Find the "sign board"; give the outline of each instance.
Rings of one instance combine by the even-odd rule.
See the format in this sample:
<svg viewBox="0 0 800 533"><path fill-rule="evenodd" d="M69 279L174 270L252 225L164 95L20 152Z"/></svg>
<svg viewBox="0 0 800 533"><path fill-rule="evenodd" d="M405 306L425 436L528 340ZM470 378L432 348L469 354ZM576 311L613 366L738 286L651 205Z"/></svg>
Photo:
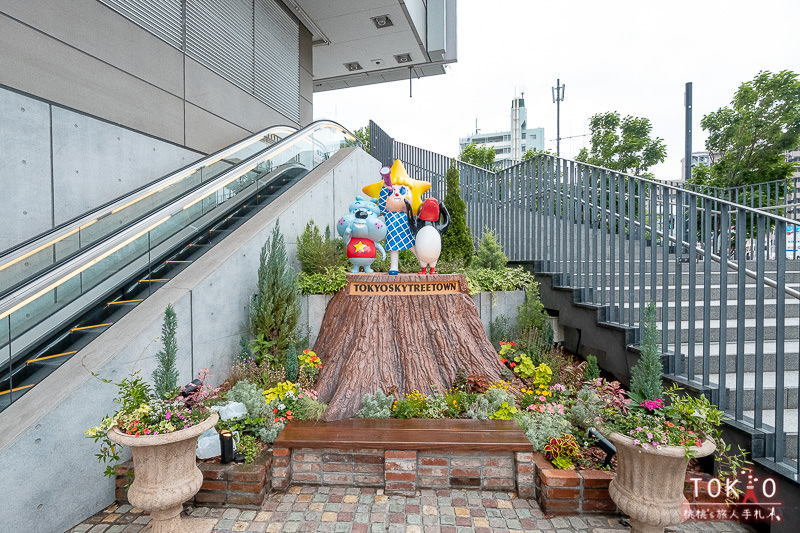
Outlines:
<svg viewBox="0 0 800 533"><path fill-rule="evenodd" d="M449 294L461 292L460 282L456 280L448 280L444 281L405 281L391 282L349 281L349 294L358 296L382 294L391 296L418 295L426 295Z"/></svg>

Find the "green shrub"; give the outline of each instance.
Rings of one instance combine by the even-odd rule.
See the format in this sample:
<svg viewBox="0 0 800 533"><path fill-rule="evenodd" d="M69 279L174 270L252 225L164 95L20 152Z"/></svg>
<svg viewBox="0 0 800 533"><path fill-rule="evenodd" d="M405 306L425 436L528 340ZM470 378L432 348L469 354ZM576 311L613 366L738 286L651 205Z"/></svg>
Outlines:
<svg viewBox="0 0 800 533"><path fill-rule="evenodd" d="M460 174L453 161L446 174L446 191L444 202L450 216L450 225L447 231L442 235L442 259L447 262L456 259L463 260L465 266L469 266L474 254L474 245L470 230L466 223L466 204L461 197L460 184Z"/></svg>
<svg viewBox="0 0 800 533"><path fill-rule="evenodd" d="M589 354L586 358L586 364L584 376L584 381L589 381L594 380L600 377L600 370L598 365L597 358L593 355Z"/></svg>
<svg viewBox="0 0 800 533"><path fill-rule="evenodd" d="M500 314L489 323L489 338L496 350L500 348L499 343L503 341L509 341L515 337L515 329L511 325L510 319L505 315Z"/></svg>
<svg viewBox="0 0 800 533"><path fill-rule="evenodd" d="M546 445L552 437L557 437L565 433L571 433L572 427L570 423L565 416L557 413L541 412L528 411L515 417L527 437L532 443L534 451L543 452Z"/></svg>
<svg viewBox="0 0 800 533"><path fill-rule="evenodd" d="M301 420L320 420L324 414L327 408L327 404L322 403L305 394L298 397L293 410L294 418Z"/></svg>
<svg viewBox="0 0 800 533"><path fill-rule="evenodd" d="M525 301L518 308L517 322L519 331L524 332L538 331L542 337L539 339L549 344L552 342L553 334L548 322L549 316L544 307L540 299L538 282L534 280L527 284Z"/></svg>
<svg viewBox="0 0 800 533"><path fill-rule="evenodd" d="M392 413L392 408L394 401L394 397L385 395L383 391L379 389L373 395L369 394L365 394L362 401L362 407L355 416L362 418L389 418Z"/></svg>
<svg viewBox="0 0 800 533"><path fill-rule="evenodd" d="M252 336L257 342L256 358L260 364L267 360L272 368L283 365L283 357L295 332L300 314L300 297L296 273L288 263L284 238L277 221L273 230L261 251L256 294L252 298L250 308L250 328Z"/></svg>
<svg viewBox="0 0 800 533"><path fill-rule="evenodd" d="M245 464L251 464L262 450L255 436L247 434L240 435L240 436L236 451L245 457Z"/></svg>
<svg viewBox="0 0 800 533"><path fill-rule="evenodd" d="M496 270L488 268L478 268L468 270L466 274L469 288L471 294L482 291L508 291L525 289L532 283L534 279L532 275L522 269L522 267L515 268L505 268L501 270ZM538 291L536 295L538 300Z"/></svg>
<svg viewBox="0 0 800 533"><path fill-rule="evenodd" d="M655 309L655 304L651 301L644 311L644 336L641 346L641 353L639 361L631 369L631 385L629 395L637 406L644 400L663 399L664 395L662 380L663 368L661 362L659 346L660 336L656 326Z"/></svg>
<svg viewBox="0 0 800 533"><path fill-rule="evenodd" d="M285 363L286 379L293 382L297 381L300 365L296 348L294 342L290 343L285 356Z"/></svg>
<svg viewBox="0 0 800 533"><path fill-rule="evenodd" d="M237 360L241 362L249 361L254 359L254 357L247 338L245 335L240 335L240 350L237 356Z"/></svg>
<svg viewBox="0 0 800 533"><path fill-rule="evenodd" d="M302 234L296 238L297 250L297 258L300 263L302 272L306 274L319 274L324 273L326 269L340 266L345 267L347 262L343 240L338 238L331 238L330 226L326 226L324 237L312 219L307 224Z"/></svg>
<svg viewBox="0 0 800 533"><path fill-rule="evenodd" d="M417 418L422 417L426 407L426 399L425 395L416 390L411 393L406 393L395 402L392 412L395 417L400 419Z"/></svg>
<svg viewBox="0 0 800 533"><path fill-rule="evenodd" d="M497 235L492 230L486 230L480 240L477 252L477 256L473 259L472 266L479 268L484 268L494 270L500 270L504 269L508 261L508 257L504 253L497 239Z"/></svg>
<svg viewBox="0 0 800 533"><path fill-rule="evenodd" d="M421 418L439 419L447 416L447 400L445 395L438 393L434 393L434 394L427 396L425 400L425 406L422 410L421 414Z"/></svg>
<svg viewBox="0 0 800 533"><path fill-rule="evenodd" d="M227 392L226 397L228 401L244 403L250 417L264 417L272 414L267 409L267 405L264 400L263 388L255 384L245 381L239 381Z"/></svg>
<svg viewBox="0 0 800 533"><path fill-rule="evenodd" d="M178 371L176 366L177 348L177 340L176 336L177 324L176 314L172 305L168 304L165 310L162 328L162 335L163 349L156 354L158 365L152 375L154 386L154 392L157 398L166 398L175 396L178 389Z"/></svg>
<svg viewBox="0 0 800 533"><path fill-rule="evenodd" d="M489 402L485 395L475 395L467 407L466 412L467 416L472 419L485 420L495 411L490 411Z"/></svg>
<svg viewBox="0 0 800 533"><path fill-rule="evenodd" d="M347 283L346 275L347 271L345 267L339 266L326 269L324 272L311 274L300 273L298 277L298 283L301 294L305 295L314 294L334 294L345 287Z"/></svg>

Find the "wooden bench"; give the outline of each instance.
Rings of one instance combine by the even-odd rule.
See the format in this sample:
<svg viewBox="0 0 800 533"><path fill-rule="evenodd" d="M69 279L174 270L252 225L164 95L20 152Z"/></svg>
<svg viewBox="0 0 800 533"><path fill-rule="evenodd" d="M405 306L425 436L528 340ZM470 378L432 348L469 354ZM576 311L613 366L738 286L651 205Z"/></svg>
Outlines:
<svg viewBox="0 0 800 533"><path fill-rule="evenodd" d="M364 419L356 418L333 422L291 421L276 439L274 446L284 448L361 448L419 450L482 451L532 451L531 443L514 420L417 419Z"/></svg>
<svg viewBox="0 0 800 533"><path fill-rule="evenodd" d="M533 452L531 444L515 421L494 420L412 419L347 419L333 422L290 421L273 444L272 486L277 489L285 489L292 483L382 487L387 493L412 494L418 489L467 488L517 491L521 497L531 497L533 493Z"/></svg>

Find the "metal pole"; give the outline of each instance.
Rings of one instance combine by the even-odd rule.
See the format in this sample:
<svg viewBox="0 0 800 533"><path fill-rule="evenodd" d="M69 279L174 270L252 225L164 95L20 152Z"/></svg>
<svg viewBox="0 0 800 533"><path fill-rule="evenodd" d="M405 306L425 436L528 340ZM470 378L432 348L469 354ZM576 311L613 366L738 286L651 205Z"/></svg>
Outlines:
<svg viewBox="0 0 800 533"><path fill-rule="evenodd" d="M685 181L689 181L692 176L691 154L692 152L692 82L687 82L685 92L685 159L684 163L685 173Z"/></svg>
<svg viewBox="0 0 800 533"><path fill-rule="evenodd" d="M552 88L553 102L557 104L557 135L556 139L557 145L557 156L560 157L560 139L561 141L560 132L560 103L564 98L564 93L565 85L560 84L560 79L557 79L557 87Z"/></svg>

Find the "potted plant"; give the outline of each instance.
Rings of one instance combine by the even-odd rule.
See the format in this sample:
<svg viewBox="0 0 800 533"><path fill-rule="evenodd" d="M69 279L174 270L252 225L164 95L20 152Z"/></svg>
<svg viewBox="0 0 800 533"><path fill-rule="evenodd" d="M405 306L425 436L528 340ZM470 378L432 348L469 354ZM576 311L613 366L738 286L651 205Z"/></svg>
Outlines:
<svg viewBox="0 0 800 533"><path fill-rule="evenodd" d="M196 465L195 454L197 439L205 431L215 426L219 418L218 414L207 409L202 403L218 390L211 390L203 383L208 374L206 369L200 371L199 377L174 397L165 399L156 397L147 383L136 372L118 384L119 393L115 401L122 407L113 415L105 418L99 426L88 429L85 434L102 445L97 459L107 462L120 460L118 445L130 446L134 464L135 478L128 492L128 498L131 504L150 512L152 520L152 531L158 533L194 531L188 523L181 521L182 504L197 493L202 483L202 475ZM108 466L105 473L110 476L115 475L114 466Z"/></svg>
<svg viewBox="0 0 800 533"><path fill-rule="evenodd" d="M644 313L645 329L640 361L632 368L631 379L630 402L608 409L603 427L608 439L616 445L618 465L615 478L608 487L611 497L620 510L629 515L632 533L655 533L664 531L664 527L683 522L688 504L683 492L686 471L690 458L708 456L717 451L717 458L720 462L719 476L734 474L744 462L744 451L740 448L737 454L729 454L730 447L722 441L719 428L724 414L702 396L695 398L683 393L676 385L665 391L661 382L662 370L658 348L658 334L655 324L655 309L652 301Z"/></svg>

